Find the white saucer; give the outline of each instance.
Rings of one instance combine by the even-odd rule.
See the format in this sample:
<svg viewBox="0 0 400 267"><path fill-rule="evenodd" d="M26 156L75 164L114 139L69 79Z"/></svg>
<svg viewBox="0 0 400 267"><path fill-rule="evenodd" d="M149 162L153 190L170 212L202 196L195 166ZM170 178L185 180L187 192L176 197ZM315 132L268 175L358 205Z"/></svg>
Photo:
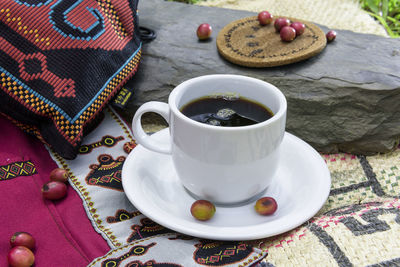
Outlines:
<svg viewBox="0 0 400 267"><path fill-rule="evenodd" d="M177 176L170 156L150 151L139 145L130 153L124 164L122 172L122 184L128 198L136 208L149 218L163 226L181 233L197 237L220 240L250 240L268 237L288 231L302 224L318 212L325 202L329 194L331 182L330 173L322 157L308 144L291 134L286 132L282 144L280 165L273 182L262 195L274 197L279 205L277 210L272 216L261 216L254 211L253 202L242 206L228 207L217 206L215 216L208 221L202 222L193 218L190 212L190 207L195 200L180 183ZM152 135L152 138L166 141L170 136L167 128Z"/></svg>

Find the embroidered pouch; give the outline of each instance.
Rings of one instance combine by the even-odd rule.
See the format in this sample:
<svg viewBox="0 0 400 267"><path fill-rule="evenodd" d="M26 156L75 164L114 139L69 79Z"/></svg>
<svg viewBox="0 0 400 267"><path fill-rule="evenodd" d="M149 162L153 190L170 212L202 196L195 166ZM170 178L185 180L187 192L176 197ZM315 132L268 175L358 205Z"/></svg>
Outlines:
<svg viewBox="0 0 400 267"><path fill-rule="evenodd" d="M124 84L137 70L141 54L141 44L137 13L137 0L79 0L73 1L51 0L1 0L0 8L0 111L25 131L33 133L65 159L74 159L84 135L99 122L102 109Z"/></svg>

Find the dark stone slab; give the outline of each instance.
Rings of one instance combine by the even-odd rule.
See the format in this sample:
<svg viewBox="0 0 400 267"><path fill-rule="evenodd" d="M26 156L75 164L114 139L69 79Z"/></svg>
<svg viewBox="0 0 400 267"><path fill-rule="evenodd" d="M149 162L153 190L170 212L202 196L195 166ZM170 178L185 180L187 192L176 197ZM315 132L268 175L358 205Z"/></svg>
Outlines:
<svg viewBox="0 0 400 267"><path fill-rule="evenodd" d="M400 138L400 39L392 39L366 34L360 34L349 31L337 30L338 35L335 41L327 46L319 55L301 62L285 66L259 69L242 67L232 64L224 59L218 54L215 41L218 33L224 26L232 21L256 14L252 12L197 6L159 0L146 0L139 3L140 24L155 30L157 34L156 40L143 46L142 62L137 74L129 85L135 89L134 95L123 114L129 121L139 105L151 100L167 101L168 94L176 86L187 79L208 74L225 73L251 76L271 83L280 88L287 97L288 104L287 130L306 141L318 150L326 153L342 151L359 154L367 154L389 151L395 147ZM212 40L205 42L198 42L195 32L199 23L207 22L213 26ZM326 33L328 28L320 26Z"/></svg>

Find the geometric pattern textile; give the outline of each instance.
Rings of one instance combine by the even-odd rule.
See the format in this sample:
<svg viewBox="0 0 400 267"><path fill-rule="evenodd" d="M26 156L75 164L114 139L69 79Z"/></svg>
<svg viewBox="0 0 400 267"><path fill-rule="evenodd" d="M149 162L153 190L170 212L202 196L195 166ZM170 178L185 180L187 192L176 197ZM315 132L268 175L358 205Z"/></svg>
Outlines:
<svg viewBox="0 0 400 267"><path fill-rule="evenodd" d="M170 233L141 239L133 242L130 244L111 251L107 254L92 261L89 267L99 266L111 266L160 267L209 266L224 266L228 267L239 266L263 266L256 264L266 255L258 250L242 242L226 242L207 240L200 240L175 233ZM168 249L172 249L169 254Z"/></svg>
<svg viewBox="0 0 400 267"><path fill-rule="evenodd" d="M41 193L42 186L49 181L49 175L57 166L46 148L40 140L23 132L6 118L0 115L1 130L0 135L0 200L1 204L0 209L1 218L0 227L0 239L5 240L9 239L14 232L22 231L30 233L36 241L36 247L34 251L35 261L35 266L86 266L95 258L106 254L110 248L102 237L95 232L82 206L82 202L79 196L71 186L66 187L66 197L60 201L55 201L44 199ZM10 244L3 241L0 245L0 255L6 255L10 250ZM6 257L0 257L0 266L9 266Z"/></svg>
<svg viewBox="0 0 400 267"><path fill-rule="evenodd" d="M14 162L7 165L0 166L0 181L15 178L21 176L30 176L37 173L36 169L33 163L33 162L29 161L26 161Z"/></svg>
<svg viewBox="0 0 400 267"><path fill-rule="evenodd" d="M0 5L0 112L4 114L22 129L37 136L44 142L49 145L63 157L69 159L76 157L83 136L93 128L101 119L100 113L109 101L113 98L123 85L137 70L141 54L141 44L137 14L137 0L95 0L59 1L45 0L36 1L28 0L1 0Z"/></svg>
<svg viewBox="0 0 400 267"><path fill-rule="evenodd" d="M327 201L320 211L311 219L299 227L285 234L261 240L249 242L269 253L267 260L269 266L400 266L400 146L393 152L371 156L345 154L345 153L322 155L330 171L332 180L331 191Z"/></svg>

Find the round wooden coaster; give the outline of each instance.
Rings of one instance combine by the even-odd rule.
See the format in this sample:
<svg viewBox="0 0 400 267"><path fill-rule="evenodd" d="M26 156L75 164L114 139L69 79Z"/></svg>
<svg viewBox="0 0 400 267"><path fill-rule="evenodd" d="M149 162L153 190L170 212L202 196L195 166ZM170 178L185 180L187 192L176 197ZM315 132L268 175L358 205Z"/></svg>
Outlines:
<svg viewBox="0 0 400 267"><path fill-rule="evenodd" d="M291 42L285 42L280 39L280 35L275 30L273 23L264 26L260 25L256 16L244 18L227 24L218 34L217 39L217 47L220 54L229 61L236 64L249 67L268 67L284 65L300 61L311 57L321 52L326 47L326 40L325 33L317 26L312 23L292 18L287 18L292 21L299 21L305 24L306 28L303 34Z"/></svg>

